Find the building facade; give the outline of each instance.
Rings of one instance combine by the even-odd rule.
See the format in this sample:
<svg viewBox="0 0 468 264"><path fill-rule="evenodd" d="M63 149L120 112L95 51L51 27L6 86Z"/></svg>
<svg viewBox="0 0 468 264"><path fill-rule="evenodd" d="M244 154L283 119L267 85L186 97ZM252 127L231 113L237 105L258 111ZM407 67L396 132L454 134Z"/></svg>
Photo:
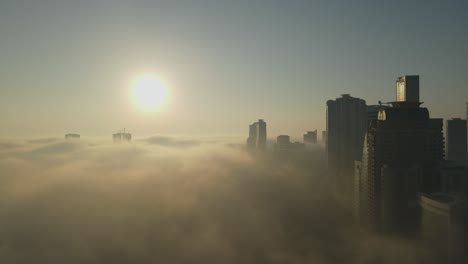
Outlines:
<svg viewBox="0 0 468 264"><path fill-rule="evenodd" d="M325 145L327 145L327 131L322 131L322 143Z"/></svg>
<svg viewBox="0 0 468 264"><path fill-rule="evenodd" d="M446 193L456 193L464 195L468 198L468 168L461 164L457 164L453 162L447 161L442 164L441 168L442 186L442 191Z"/></svg>
<svg viewBox="0 0 468 264"><path fill-rule="evenodd" d="M466 164L467 148L467 121L463 119L458 118L454 118L446 121L446 159L455 163L462 165Z"/></svg>
<svg viewBox="0 0 468 264"><path fill-rule="evenodd" d="M379 120L371 120L364 145L362 161L360 196L361 205L360 210L361 218L373 229L388 231L406 226L409 217L413 209L408 206L415 203L417 192L431 193L438 190L441 186L440 173L440 165L444 157L444 149L442 129L443 124L442 119L430 119L428 109L404 103L395 103L394 107L380 111Z"/></svg>
<svg viewBox="0 0 468 264"><path fill-rule="evenodd" d="M396 96L397 102L409 102L418 103L420 102L419 93L419 75L406 75L398 78L396 83L397 87L396 92L397 92Z"/></svg>

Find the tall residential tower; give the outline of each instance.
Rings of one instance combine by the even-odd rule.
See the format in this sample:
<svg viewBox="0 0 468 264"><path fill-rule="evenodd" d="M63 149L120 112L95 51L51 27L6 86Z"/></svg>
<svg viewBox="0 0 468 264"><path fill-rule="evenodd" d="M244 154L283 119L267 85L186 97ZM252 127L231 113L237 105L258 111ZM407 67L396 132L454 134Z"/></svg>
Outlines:
<svg viewBox="0 0 468 264"><path fill-rule="evenodd" d="M444 157L443 120L430 118L428 109L420 107L421 103L412 100L392 102L392 107L378 111L378 119L369 121L361 162L356 163L355 187L359 192L355 198L357 214L363 224L375 230L387 232L399 230L414 231L417 209L417 196L419 192L432 193L441 189L440 165ZM420 98L415 94L413 98Z"/></svg>
<svg viewBox="0 0 468 264"><path fill-rule="evenodd" d="M256 149L261 150L265 150L266 148L267 134L266 127L266 123L263 119L259 119L258 121L250 125L249 126L249 136L247 140L247 147L251 150Z"/></svg>
<svg viewBox="0 0 468 264"><path fill-rule="evenodd" d="M352 97L348 94L345 94L341 97L327 102L327 145L326 145L328 164L328 169L333 178L334 184L338 191L343 191L350 195L352 188L354 165L354 160L360 160L362 151L362 146L367 126L367 113L366 102L362 99Z"/></svg>

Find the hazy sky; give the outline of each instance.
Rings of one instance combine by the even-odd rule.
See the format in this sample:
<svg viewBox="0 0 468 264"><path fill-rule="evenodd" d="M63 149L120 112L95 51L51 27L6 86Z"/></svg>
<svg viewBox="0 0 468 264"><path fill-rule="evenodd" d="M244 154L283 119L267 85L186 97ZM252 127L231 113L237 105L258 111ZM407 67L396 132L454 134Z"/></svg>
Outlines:
<svg viewBox="0 0 468 264"><path fill-rule="evenodd" d="M65 133L76 132L84 136L107 136L125 126L137 137L155 134L231 134L248 135L248 124L259 118L267 119L269 136L273 137L281 133L297 138L306 130L325 129L325 102L345 93L365 99L368 104L395 99L395 79L402 74L419 74L421 78L421 97L434 117L464 117L468 94L468 1L341 1L283 0L261 1L253 0L225 1L215 0L119 1L115 0L45 1L2 0L0 4L0 137L25 136L61 136ZM141 112L130 101L129 84L134 76L146 72L157 73L167 82L172 94L170 104L163 112L152 114Z"/></svg>

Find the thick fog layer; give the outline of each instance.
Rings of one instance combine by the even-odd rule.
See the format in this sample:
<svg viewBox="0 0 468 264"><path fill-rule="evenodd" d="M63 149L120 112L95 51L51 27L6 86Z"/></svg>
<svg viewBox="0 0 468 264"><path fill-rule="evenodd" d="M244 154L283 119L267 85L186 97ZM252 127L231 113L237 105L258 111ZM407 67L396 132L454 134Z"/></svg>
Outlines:
<svg viewBox="0 0 468 264"><path fill-rule="evenodd" d="M411 242L397 239L383 239L361 232L353 223L349 206L335 200L328 185L322 150L318 148L299 155L297 162L270 154L260 158L247 154L240 145L224 140L207 141L184 138L154 137L127 144L116 144L98 141L48 139L0 142L0 263L271 263L375 263L379 261L386 263L424 263L423 252L413 247Z"/></svg>

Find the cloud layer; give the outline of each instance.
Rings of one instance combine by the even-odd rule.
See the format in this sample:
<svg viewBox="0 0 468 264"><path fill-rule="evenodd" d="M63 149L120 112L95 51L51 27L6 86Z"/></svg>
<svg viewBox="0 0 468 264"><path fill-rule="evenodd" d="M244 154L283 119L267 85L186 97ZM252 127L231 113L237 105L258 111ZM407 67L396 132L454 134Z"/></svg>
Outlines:
<svg viewBox="0 0 468 264"><path fill-rule="evenodd" d="M335 200L328 187L322 155L318 150L305 154L300 163L282 162L272 155L262 158L250 156L231 142L161 137L153 137L128 144L112 144L96 141L65 141L57 139L0 142L0 263L316 263L372 263L383 260L393 263L424 263L418 251L407 241L382 239L364 234L356 229L350 218L350 210Z"/></svg>

